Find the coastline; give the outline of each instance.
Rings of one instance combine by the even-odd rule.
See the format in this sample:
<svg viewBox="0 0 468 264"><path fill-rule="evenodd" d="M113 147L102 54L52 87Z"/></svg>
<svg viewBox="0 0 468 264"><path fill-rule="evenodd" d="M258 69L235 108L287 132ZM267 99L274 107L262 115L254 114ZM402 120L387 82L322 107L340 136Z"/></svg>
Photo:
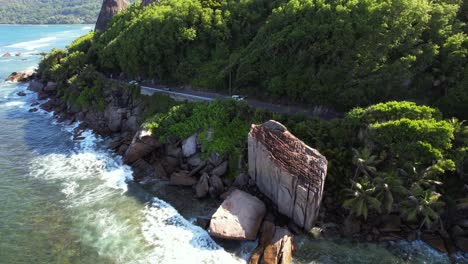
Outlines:
<svg viewBox="0 0 468 264"><path fill-rule="evenodd" d="M404 230L399 227L391 226L393 219L389 219L388 223L373 223L370 225L362 225L359 220L351 218L339 219L344 217L343 212L331 213L335 210L341 211L339 206L329 197L325 194L320 216L317 223L320 228L313 231L310 235L316 238L335 238L348 237L356 241L369 242L379 242L405 240L410 242L421 238L421 234L417 234L414 229L410 227ZM80 140L80 131L87 128L91 129L96 133L103 136L110 136L116 139L110 144L110 148L118 154L123 156L128 148L141 132L140 129L141 121L135 121L132 126L128 126L120 132L115 133L109 125L102 125L108 123L109 119L104 121L106 113L101 113L93 112L92 117L88 117L81 112L69 111L65 103L55 96L55 90L50 87L46 93L45 91L50 82L42 88L44 89L36 90L40 98L49 100L39 107L51 113L57 118L57 122L63 122L67 125L71 125L77 121L81 122L79 127L75 131L75 139ZM251 186L247 186L245 190L266 202L269 212L274 215L276 223L282 226L288 226L291 232L297 235L305 234L298 227L293 224L285 217L280 215L271 203L257 190ZM165 178L157 175L149 176L147 164L132 164L135 182L139 184L144 188L148 188L148 181L150 184L153 177ZM220 204L222 200L227 195L221 195L222 199L215 199L215 205L206 211L211 211ZM198 222L203 227L207 227L206 219L210 215L204 215ZM139 105L132 102L124 107L130 108L130 113ZM443 249L437 245L438 241L430 245L439 250ZM381 232L380 227L386 224L386 231ZM454 257L455 252L448 251L449 256ZM34 84L29 89L34 91ZM123 95L131 98L132 94ZM159 141L153 144L161 144ZM186 187L180 187L184 189L189 189ZM169 147L165 146L163 148L167 149ZM107 103L111 105L112 101ZM430 237L427 241L431 241Z"/></svg>

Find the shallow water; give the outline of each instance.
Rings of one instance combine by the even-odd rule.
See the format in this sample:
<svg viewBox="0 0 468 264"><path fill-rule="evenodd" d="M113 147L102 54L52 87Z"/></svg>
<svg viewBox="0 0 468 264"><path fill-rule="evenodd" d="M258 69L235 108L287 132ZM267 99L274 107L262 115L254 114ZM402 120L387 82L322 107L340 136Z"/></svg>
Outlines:
<svg viewBox="0 0 468 264"><path fill-rule="evenodd" d="M57 124L52 116L45 112L29 113L30 105L36 99L36 95L26 90L26 86L1 81L11 72L37 66L40 56L32 54L67 45L73 39L89 31L92 26L74 25L60 26L0 26L0 55L6 52L27 54L19 57L0 58L0 143L0 263L244 263L256 243L216 242L202 229L191 224L194 216L209 214L216 202L210 201L199 202L192 197L191 190L172 187L162 182L156 181L144 188L132 182L131 169L123 164L119 157L107 150L108 139L98 137L89 131L84 132L85 141L72 141L72 128ZM343 240L314 240L299 236L295 263L448 263L447 257L434 251L421 242L409 243L377 244L355 243ZM16 96L17 91L25 91L28 95L24 97Z"/></svg>

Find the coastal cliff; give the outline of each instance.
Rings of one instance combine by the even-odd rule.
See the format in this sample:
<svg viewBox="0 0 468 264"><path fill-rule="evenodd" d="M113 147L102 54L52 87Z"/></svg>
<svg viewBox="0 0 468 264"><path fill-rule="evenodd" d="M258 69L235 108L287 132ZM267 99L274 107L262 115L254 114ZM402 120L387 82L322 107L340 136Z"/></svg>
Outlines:
<svg viewBox="0 0 468 264"><path fill-rule="evenodd" d="M103 32L111 21L114 16L118 13L124 9L128 7L128 3L124 0L104 0L97 20L95 30L98 31Z"/></svg>

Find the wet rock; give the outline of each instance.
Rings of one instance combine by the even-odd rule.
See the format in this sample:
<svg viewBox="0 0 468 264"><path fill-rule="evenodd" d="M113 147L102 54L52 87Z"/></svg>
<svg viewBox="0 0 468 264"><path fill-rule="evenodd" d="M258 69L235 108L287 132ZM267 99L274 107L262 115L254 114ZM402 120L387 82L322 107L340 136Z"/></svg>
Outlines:
<svg viewBox="0 0 468 264"><path fill-rule="evenodd" d="M31 80L35 75L35 70L33 69L27 69L29 70L15 72L11 73L6 79L5 81L16 82L25 82Z"/></svg>
<svg viewBox="0 0 468 264"><path fill-rule="evenodd" d="M210 178L209 176L209 186L210 184L209 190L210 196L215 198L219 196L220 194L224 192L224 186L222 181L218 176L214 175L213 174Z"/></svg>
<svg viewBox="0 0 468 264"><path fill-rule="evenodd" d="M39 110L36 108L31 108L31 110L30 108L28 112L36 112Z"/></svg>
<svg viewBox="0 0 468 264"><path fill-rule="evenodd" d="M201 198L206 197L209 191L209 175L205 173L205 174L202 175L199 180L195 187L196 196L197 198Z"/></svg>
<svg viewBox="0 0 468 264"><path fill-rule="evenodd" d="M468 253L468 238L466 237L459 237L455 238L455 245L461 250L466 253Z"/></svg>
<svg viewBox="0 0 468 264"><path fill-rule="evenodd" d="M44 100L48 98L48 95L44 92L39 92L38 95L38 100Z"/></svg>
<svg viewBox="0 0 468 264"><path fill-rule="evenodd" d="M39 102L35 102L30 105L32 107L40 105L40 103Z"/></svg>
<svg viewBox="0 0 468 264"><path fill-rule="evenodd" d="M21 91L17 93L17 95L22 97L26 96L26 93L22 91Z"/></svg>
<svg viewBox="0 0 468 264"><path fill-rule="evenodd" d="M35 92L39 92L43 91L44 86L43 83L38 80L34 79L35 80L31 80L28 87L28 90Z"/></svg>
<svg viewBox="0 0 468 264"><path fill-rule="evenodd" d="M456 225L452 227L450 231L451 232L451 236L453 237L457 237L462 236L466 233L464 231L460 226Z"/></svg>
<svg viewBox="0 0 468 264"><path fill-rule="evenodd" d="M182 152L184 157L189 157L197 153L197 134L194 134L182 142Z"/></svg>
<svg viewBox="0 0 468 264"><path fill-rule="evenodd" d="M163 166L160 162L157 162L153 164L154 171L155 177L167 180L168 178L168 176Z"/></svg>
<svg viewBox="0 0 468 264"><path fill-rule="evenodd" d="M210 218L201 217L197 217L195 222L195 226L196 225L206 230L209 226L210 222Z"/></svg>
<svg viewBox="0 0 468 264"><path fill-rule="evenodd" d="M269 198L277 207L279 212L293 219L296 224L304 229L309 230L314 226L314 223L319 214L320 204L322 199L323 191L327 169L327 159L316 150L310 147L293 135L281 124L272 120L258 126L253 125L248 137L249 165L249 174L255 182L260 191Z"/></svg>
<svg viewBox="0 0 468 264"><path fill-rule="evenodd" d="M210 235L220 238L238 240L255 240L266 210L264 203L257 198L245 192L238 190L236 190L223 202L212 217L210 224L209 231Z"/></svg>
<svg viewBox="0 0 468 264"><path fill-rule="evenodd" d="M107 27L107 26L111 21L114 16L128 6L128 3L124 0L104 0L96 24L95 30L97 31L104 32Z"/></svg>
<svg viewBox="0 0 468 264"><path fill-rule="evenodd" d="M133 178L136 180L140 180L146 177L153 178L155 177L154 172L153 166L152 166L148 163L145 161L141 159L138 160L132 164L133 170Z"/></svg>
<svg viewBox="0 0 468 264"><path fill-rule="evenodd" d="M13 55L11 53L7 52L8 53L4 53L1 57L12 57Z"/></svg>
<svg viewBox="0 0 468 264"><path fill-rule="evenodd" d="M189 172L185 171L177 171L179 172L174 172L170 177L170 184L173 185L187 186L191 186L197 183L197 179L194 177L189 176Z"/></svg>
<svg viewBox="0 0 468 264"><path fill-rule="evenodd" d="M425 233L424 233L421 238L422 240L433 248L443 253L447 253L447 250L445 246L443 238L440 236L435 234Z"/></svg>
<svg viewBox="0 0 468 264"><path fill-rule="evenodd" d="M124 155L128 149L129 145L125 144L122 144L117 151L118 154L120 155Z"/></svg>
<svg viewBox="0 0 468 264"><path fill-rule="evenodd" d="M212 175L220 177L226 173L227 171L228 166L228 162L226 161L223 162L212 170L211 173Z"/></svg>
<svg viewBox="0 0 468 264"><path fill-rule="evenodd" d="M108 105L104 111L104 115L107 120L107 125L112 132L117 132L121 131L124 117L126 116L126 109L122 108L120 108L110 105Z"/></svg>

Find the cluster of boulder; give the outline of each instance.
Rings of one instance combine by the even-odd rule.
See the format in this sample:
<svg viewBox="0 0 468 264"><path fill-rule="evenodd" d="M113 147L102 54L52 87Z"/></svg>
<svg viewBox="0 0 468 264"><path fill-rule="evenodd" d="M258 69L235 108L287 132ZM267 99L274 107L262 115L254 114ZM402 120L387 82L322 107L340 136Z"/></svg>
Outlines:
<svg viewBox="0 0 468 264"><path fill-rule="evenodd" d="M11 73L5 80L5 81L16 82L25 82L30 80L34 78L35 76L35 70L33 69L27 69L29 70L20 71Z"/></svg>
<svg viewBox="0 0 468 264"><path fill-rule="evenodd" d="M230 163L227 157L218 153L202 153L201 135L196 133L184 139L170 137L163 141L142 126L140 118L145 106L131 95L131 90L108 88L105 92L106 109L100 112L90 109L77 109L71 104L57 97L58 88L56 83L43 81L36 79L30 82L29 89L38 93L39 99L50 98L40 106L47 111L54 111L59 122L66 120L70 124L77 120L81 121L78 129L89 128L102 135L113 135L115 139L110 147L123 157L124 162L133 167L135 181L143 183L147 180L163 180L172 185L192 188L194 196L198 198L212 197L223 201L204 226L210 235L218 239L235 240L259 240L259 244L251 258L251 263L290 263L294 244L293 233L287 228L294 224L293 231L297 233L300 227L309 228L315 220L320 203L326 171L326 159L294 136L282 125L274 121L269 121L259 126L253 126L249 136L249 153L250 173L240 173L232 181L228 175ZM294 169L287 169L287 161L306 163L301 166L297 165ZM292 222L278 221L288 215ZM78 132L74 139L81 140ZM208 137L202 140L211 140L208 132ZM282 210L287 207L293 210ZM287 191L289 196L284 196Z"/></svg>

